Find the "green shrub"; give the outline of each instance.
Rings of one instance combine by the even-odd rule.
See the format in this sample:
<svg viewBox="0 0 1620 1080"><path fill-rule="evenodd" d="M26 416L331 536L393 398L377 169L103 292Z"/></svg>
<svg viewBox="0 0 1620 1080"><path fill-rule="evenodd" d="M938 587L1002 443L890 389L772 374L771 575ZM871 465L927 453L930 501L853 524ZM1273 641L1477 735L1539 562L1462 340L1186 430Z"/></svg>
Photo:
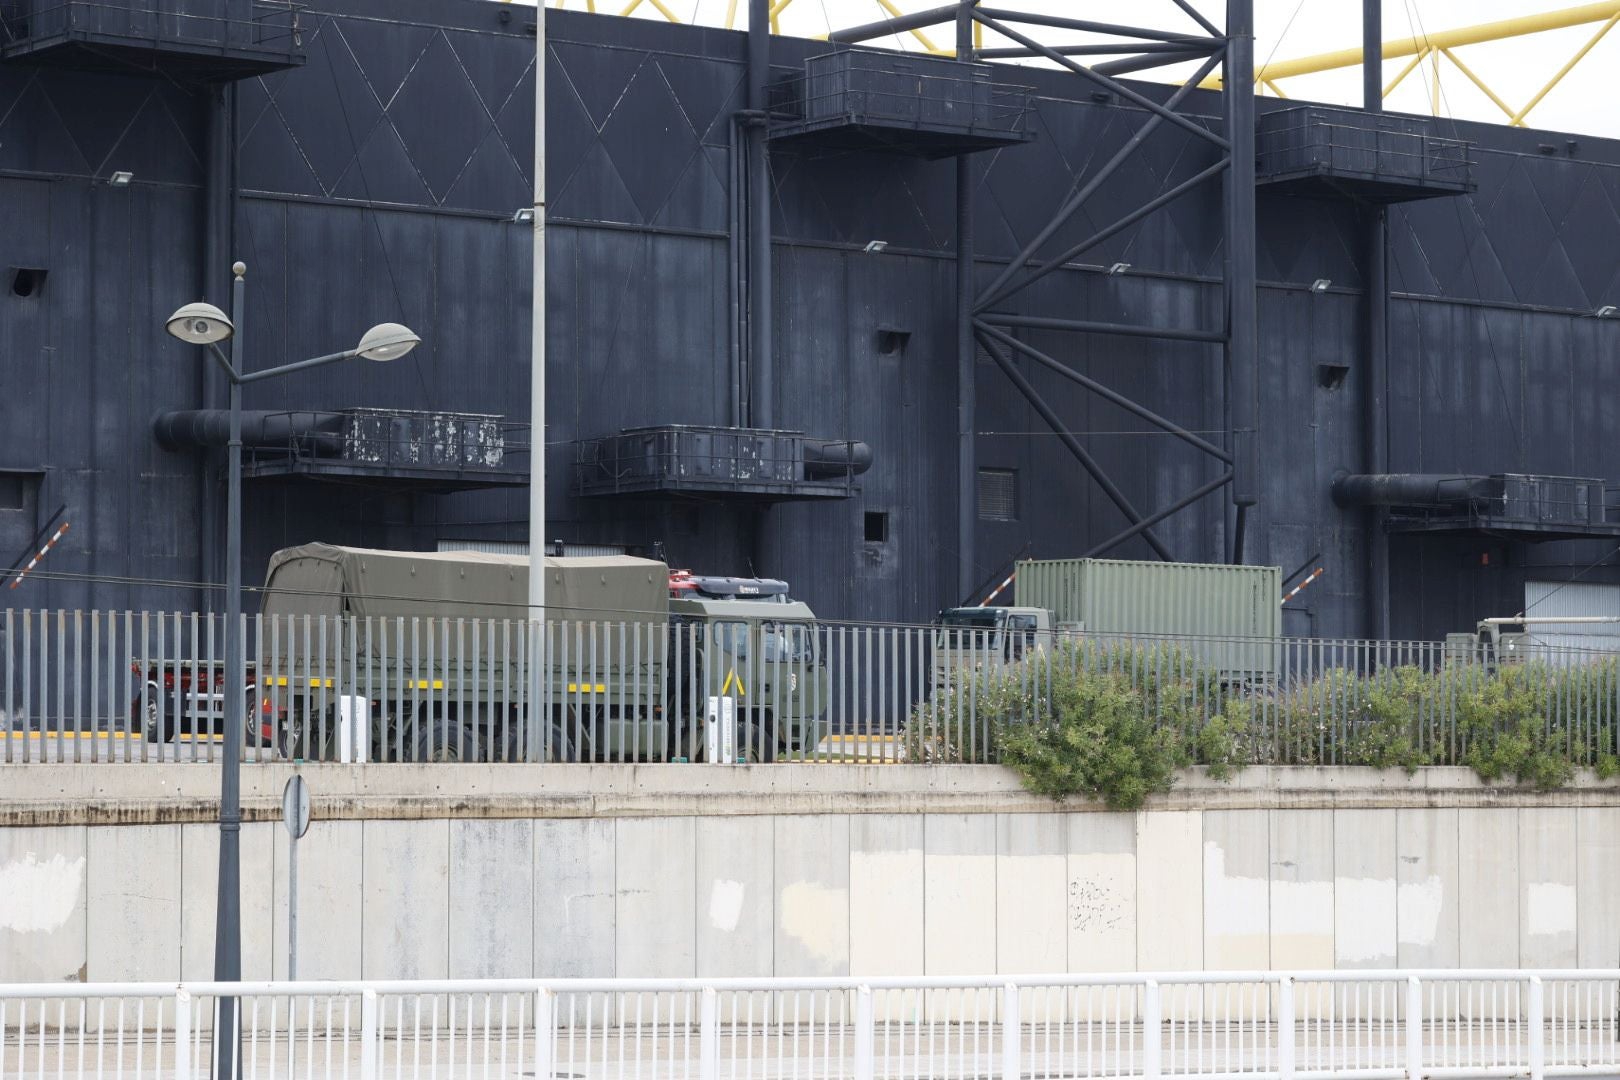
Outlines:
<svg viewBox="0 0 1620 1080"><path fill-rule="evenodd" d="M1465 765L1489 782L1508 781L1545 790L1567 785L1578 767L1593 767L1601 778L1620 776L1620 658L1584 665L1558 666L1535 662L1489 668L1473 663L1449 664L1432 673L1414 665L1381 669L1369 675L1347 668L1329 668L1316 678L1287 685L1231 685L1197 656L1173 644L1112 642L1080 638L1009 664L988 664L962 672L914 710L902 743L908 761L1002 762L1017 770L1029 789L1058 798L1082 794L1118 808L1136 807L1152 793L1168 790L1177 766L1197 763L1222 780L1248 764L1354 765L1411 772L1424 765Z"/></svg>
<svg viewBox="0 0 1620 1080"><path fill-rule="evenodd" d="M1120 672L1096 673L1065 673L1057 676L1052 687L1052 722L1002 727L998 744L1004 762L1018 771L1027 789L1058 800L1077 795L1097 799L1114 809L1136 809L1152 794L1170 790L1176 769L1189 763L1176 731L1150 718L1142 696Z"/></svg>

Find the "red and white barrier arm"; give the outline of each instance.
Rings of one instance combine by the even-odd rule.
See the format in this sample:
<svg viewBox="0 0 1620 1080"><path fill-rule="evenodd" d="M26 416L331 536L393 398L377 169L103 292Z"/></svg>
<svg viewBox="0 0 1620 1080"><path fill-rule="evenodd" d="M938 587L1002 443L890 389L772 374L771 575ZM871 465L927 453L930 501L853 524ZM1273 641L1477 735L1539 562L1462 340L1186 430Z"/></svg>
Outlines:
<svg viewBox="0 0 1620 1080"><path fill-rule="evenodd" d="M987 607L991 605L994 601L1008 586L1012 584L1016 577L1016 571L1011 574L986 597L980 606Z"/></svg>
<svg viewBox="0 0 1620 1080"><path fill-rule="evenodd" d="M38 565L46 556L52 548L69 529L70 523L64 522L22 570L18 572L9 585L9 589L17 589L24 577Z"/></svg>
<svg viewBox="0 0 1620 1080"><path fill-rule="evenodd" d="M1324 568L1319 567L1303 580L1298 586L1282 597L1281 604L1284 605L1296 596L1326 571Z"/></svg>

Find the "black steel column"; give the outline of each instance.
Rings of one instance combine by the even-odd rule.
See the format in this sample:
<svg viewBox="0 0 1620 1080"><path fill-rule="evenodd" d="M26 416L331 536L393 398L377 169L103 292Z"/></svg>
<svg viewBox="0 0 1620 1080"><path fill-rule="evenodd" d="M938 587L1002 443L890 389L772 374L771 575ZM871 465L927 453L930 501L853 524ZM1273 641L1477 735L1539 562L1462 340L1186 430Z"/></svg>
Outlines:
<svg viewBox="0 0 1620 1080"><path fill-rule="evenodd" d="M976 463L975 428L976 386L975 382L976 348L973 330L973 314L976 298L974 266L973 155L964 154L957 157L956 176L957 343L958 511L957 543L959 603L973 603L971 594L979 579L976 563ZM974 9L978 0L962 0L957 15L957 57L961 62L973 61Z"/></svg>
<svg viewBox="0 0 1620 1080"><path fill-rule="evenodd" d="M1389 471L1387 445L1388 349L1387 212L1382 205L1367 206L1366 337L1364 391L1364 460L1367 473L1381 476ZM1366 632L1369 637L1383 639L1389 637L1389 547L1383 507L1369 508L1365 520L1368 554L1366 593ZM1382 112L1382 50L1381 7L1379 0L1363 0L1363 44L1364 108L1370 112Z"/></svg>
<svg viewBox="0 0 1620 1080"><path fill-rule="evenodd" d="M748 134L749 214L749 306L751 391L748 396L752 409L748 424L759 429L774 427L773 298L772 282L771 191L768 148L768 107L767 92L770 63L770 0L750 0L749 21L748 108L752 118Z"/></svg>
<svg viewBox="0 0 1620 1080"><path fill-rule="evenodd" d="M1258 366L1256 281L1255 168L1255 114L1253 68L1253 0L1227 0L1228 43L1224 75L1226 134L1230 144L1231 165L1225 176L1225 227L1227 251L1225 282L1228 341L1226 357L1226 426L1231 433L1233 462L1233 502L1237 510L1230 554L1232 562L1243 562L1243 540L1249 508L1258 502Z"/></svg>
<svg viewBox="0 0 1620 1080"><path fill-rule="evenodd" d="M227 311L230 305L230 280L226 273L234 253L233 238L235 177L234 84L224 83L208 88L208 111L201 289L203 299ZM216 583L221 577L220 550L219 486L221 481L219 455L211 450L200 456L199 557L199 582ZM200 364L199 408L208 409L224 407L224 378L218 366L205 356ZM202 588L199 610L215 611L220 599L213 589Z"/></svg>

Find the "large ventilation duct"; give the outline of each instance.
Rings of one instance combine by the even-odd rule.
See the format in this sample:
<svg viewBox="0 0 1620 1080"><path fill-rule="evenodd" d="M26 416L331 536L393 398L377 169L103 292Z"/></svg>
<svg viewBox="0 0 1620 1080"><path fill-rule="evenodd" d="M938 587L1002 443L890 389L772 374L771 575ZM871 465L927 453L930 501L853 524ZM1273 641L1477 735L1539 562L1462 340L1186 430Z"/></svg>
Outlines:
<svg viewBox="0 0 1620 1080"><path fill-rule="evenodd" d="M1494 492L1492 477L1479 475L1437 474L1342 474L1334 479L1331 492L1335 502L1342 506L1381 507L1445 507L1491 496Z"/></svg>
<svg viewBox="0 0 1620 1080"><path fill-rule="evenodd" d="M816 480L850 477L863 474L869 470L873 462L873 451L866 442L838 440L806 440L802 443L805 479Z"/></svg>
<svg viewBox="0 0 1620 1080"><path fill-rule="evenodd" d="M327 435L335 442L341 437L344 414L337 412L301 412L243 411L242 416L242 442L245 447L285 447L295 440ZM230 412L222 409L167 411L154 420L154 433L160 445L169 450L226 446L229 440Z"/></svg>

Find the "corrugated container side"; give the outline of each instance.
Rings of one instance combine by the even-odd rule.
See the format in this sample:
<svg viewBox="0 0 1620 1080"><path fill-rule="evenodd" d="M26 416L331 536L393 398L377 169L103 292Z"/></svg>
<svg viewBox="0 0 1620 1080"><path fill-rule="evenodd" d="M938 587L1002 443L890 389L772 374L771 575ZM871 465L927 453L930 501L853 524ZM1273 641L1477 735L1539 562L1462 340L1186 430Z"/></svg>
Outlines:
<svg viewBox="0 0 1620 1080"><path fill-rule="evenodd" d="M1280 568L1089 559L1067 560L1032 560L1018 563L1015 585L1015 605L1050 609L1056 623L1080 622L1087 632L1102 634L1170 635L1200 639L1189 644L1190 651L1223 671L1264 673L1276 669L1275 645L1268 641L1232 641L1236 638L1274 639L1281 636Z"/></svg>

